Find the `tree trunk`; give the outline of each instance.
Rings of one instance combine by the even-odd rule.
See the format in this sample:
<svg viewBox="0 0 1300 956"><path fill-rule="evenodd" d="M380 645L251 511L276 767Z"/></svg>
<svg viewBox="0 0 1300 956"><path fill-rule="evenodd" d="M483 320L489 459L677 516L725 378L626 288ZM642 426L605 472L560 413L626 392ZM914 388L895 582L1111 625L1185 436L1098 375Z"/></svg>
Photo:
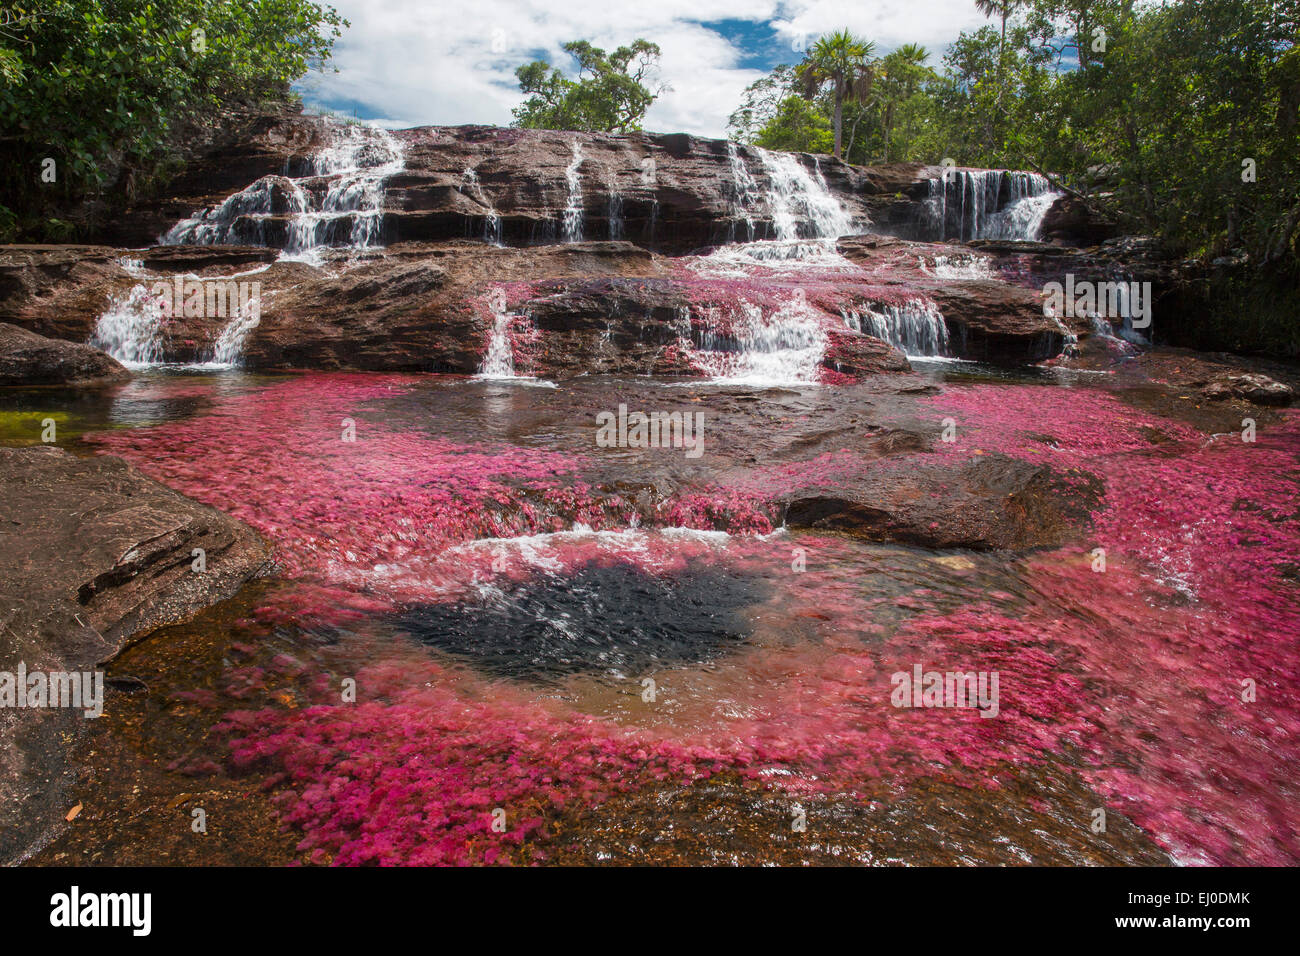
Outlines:
<svg viewBox="0 0 1300 956"><path fill-rule="evenodd" d="M841 158L842 134L842 118L843 92L841 86L837 83L835 91L834 112L834 155L837 159Z"/></svg>

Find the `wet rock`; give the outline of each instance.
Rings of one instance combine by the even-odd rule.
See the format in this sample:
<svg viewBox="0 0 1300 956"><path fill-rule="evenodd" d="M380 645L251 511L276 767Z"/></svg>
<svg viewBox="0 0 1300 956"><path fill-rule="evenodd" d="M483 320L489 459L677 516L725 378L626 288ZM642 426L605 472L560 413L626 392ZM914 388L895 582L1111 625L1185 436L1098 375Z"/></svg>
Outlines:
<svg viewBox="0 0 1300 956"><path fill-rule="evenodd" d="M101 384L130 378L130 372L114 359L90 345L47 338L9 324L0 323L0 385L46 385L53 384L76 385Z"/></svg>
<svg viewBox="0 0 1300 956"><path fill-rule="evenodd" d="M477 604L434 604L409 608L397 619L397 626L425 644L468 661L472 666L494 676L548 682L572 673L585 672L631 679L654 669L708 660L745 644L749 630L740 609L762 599L761 589L732 575L701 567L669 575L653 575L629 565L591 565L562 577L548 574L518 584Z"/></svg>
<svg viewBox="0 0 1300 956"><path fill-rule="evenodd" d="M267 565L270 553L264 542L244 524L159 485L122 460L107 456L83 459L51 446L22 449L0 448L0 670L12 673L21 661L29 671L90 671L116 654L135 634L187 618L199 609L229 596ZM64 708L0 709L0 861L11 861L39 842L63 822L65 795L74 775L65 758L65 746L84 730L84 711ZM195 549L204 549L205 571L194 571Z"/></svg>
<svg viewBox="0 0 1300 956"><path fill-rule="evenodd" d="M945 284L928 292L941 309L949 329L954 355L997 364L1030 364L1058 355L1064 346L1064 336L1059 326L1044 315L1041 296L1030 290L991 280L979 280Z"/></svg>
<svg viewBox="0 0 1300 956"><path fill-rule="evenodd" d="M1115 237L1120 233L1118 225L1102 213L1093 205L1076 196L1065 195L1059 198L1048 210L1044 217L1040 230L1040 238L1046 241L1061 241L1074 245L1094 245Z"/></svg>
<svg viewBox="0 0 1300 956"><path fill-rule="evenodd" d="M1095 483L1065 482L1049 469L1002 455L986 455L971 463L936 462L913 458L902 464L888 463L864 471L834 486L801 488L782 497L785 521L791 526L840 531L875 541L894 541L941 549L1021 549L1062 543L1086 524L1088 512L1098 499L1099 488Z"/></svg>
<svg viewBox="0 0 1300 956"><path fill-rule="evenodd" d="M1202 389L1203 396L1213 401L1221 401L1233 398L1240 398L1258 405L1275 406L1286 406L1292 403L1295 393L1292 387L1261 374L1249 374L1226 375L1211 382Z"/></svg>

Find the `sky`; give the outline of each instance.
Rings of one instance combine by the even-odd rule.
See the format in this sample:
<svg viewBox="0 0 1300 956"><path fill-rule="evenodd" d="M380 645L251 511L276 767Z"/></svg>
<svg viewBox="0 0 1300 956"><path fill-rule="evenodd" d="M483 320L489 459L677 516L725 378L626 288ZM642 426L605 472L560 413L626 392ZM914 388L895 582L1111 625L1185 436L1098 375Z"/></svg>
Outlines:
<svg viewBox="0 0 1300 956"><path fill-rule="evenodd" d="M510 124L512 108L523 101L513 71L527 62L542 58L571 74L574 64L560 46L581 38L608 51L642 37L661 46L660 80L669 87L650 108L643 125L646 130L721 137L744 88L779 63L797 63L802 49L824 32L845 28L875 42L878 55L910 41L926 46L936 67L946 46L961 32L989 23L976 11L974 0L470 0L327 0L352 24L337 42L328 72L310 74L296 86L309 107L328 109L394 128L425 125Z"/></svg>

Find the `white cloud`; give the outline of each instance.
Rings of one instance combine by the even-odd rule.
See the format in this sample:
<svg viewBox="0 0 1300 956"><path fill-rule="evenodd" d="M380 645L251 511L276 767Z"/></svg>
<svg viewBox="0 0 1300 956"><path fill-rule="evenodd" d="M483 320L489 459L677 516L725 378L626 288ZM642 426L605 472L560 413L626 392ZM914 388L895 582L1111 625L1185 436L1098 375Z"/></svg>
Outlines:
<svg viewBox="0 0 1300 956"><path fill-rule="evenodd" d="M907 41L925 43L936 56L958 31L984 23L969 0L665 0L477 0L471 5L410 0L333 0L334 6L352 23L336 46L332 64L339 71L312 75L302 85L308 102L359 104L365 113L382 115L387 125L509 124L511 108L520 102L513 69L539 56L568 67L562 43L583 38L607 50L641 36L660 44L662 78L670 87L648 112L645 128L720 136L743 88L761 74L743 66L746 52L726 37L701 25L703 21L736 20L769 25L787 38L803 32L812 36L845 26L875 41L882 51Z"/></svg>

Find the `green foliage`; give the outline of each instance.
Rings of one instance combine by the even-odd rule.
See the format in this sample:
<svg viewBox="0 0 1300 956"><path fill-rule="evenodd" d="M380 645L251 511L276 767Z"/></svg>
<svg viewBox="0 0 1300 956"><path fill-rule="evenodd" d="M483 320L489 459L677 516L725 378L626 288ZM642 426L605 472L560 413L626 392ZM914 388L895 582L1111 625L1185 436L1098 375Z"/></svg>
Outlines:
<svg viewBox="0 0 1300 956"><path fill-rule="evenodd" d="M730 125L733 136L777 148L825 150L825 128L836 123L835 87L841 90L846 159L858 163L910 160L934 163L948 155L962 165L1039 169L1134 232L1158 235L1177 252L1210 257L1241 252L1255 268L1297 275L1300 216L1300 5L1296 0L1188 0L1160 3L1125 0L980 0L994 24L961 34L944 55L941 74L928 68L924 51L902 47L880 59L858 64L853 96L840 77L816 90L798 85L802 77L828 75L801 64L750 86ZM1243 162L1253 159L1257 180L1243 182Z"/></svg>
<svg viewBox="0 0 1300 956"><path fill-rule="evenodd" d="M810 102L799 96L788 96L780 103L772 120L763 127L753 141L755 145L774 150L815 152L824 153L833 150L834 136L830 120Z"/></svg>
<svg viewBox="0 0 1300 956"><path fill-rule="evenodd" d="M0 16L0 174L7 183L7 201L25 229L39 235L66 234L68 225L41 212L86 200L109 186L118 186L123 199L132 196L176 161L186 131L217 124L230 105L287 98L289 83L326 60L345 23L332 7L303 0L46 0L9 6ZM55 182L41 181L45 159L54 159Z"/></svg>
<svg viewBox="0 0 1300 956"><path fill-rule="evenodd" d="M515 70L520 88L529 98L513 111L516 127L597 132L626 132L640 129L646 111L663 89L662 85L653 89L645 85L658 64L661 49L652 42L637 38L630 46L619 47L611 55L583 40L568 43L562 48L577 60L579 67L576 79L570 80L544 60L535 61Z"/></svg>
<svg viewBox="0 0 1300 956"><path fill-rule="evenodd" d="M806 100L813 101L821 94L829 93L833 126L833 153L838 159L841 155L844 102L864 103L871 97L874 75L873 63L874 44L856 37L845 29L820 37L808 51L804 59L794 70L796 85Z"/></svg>

